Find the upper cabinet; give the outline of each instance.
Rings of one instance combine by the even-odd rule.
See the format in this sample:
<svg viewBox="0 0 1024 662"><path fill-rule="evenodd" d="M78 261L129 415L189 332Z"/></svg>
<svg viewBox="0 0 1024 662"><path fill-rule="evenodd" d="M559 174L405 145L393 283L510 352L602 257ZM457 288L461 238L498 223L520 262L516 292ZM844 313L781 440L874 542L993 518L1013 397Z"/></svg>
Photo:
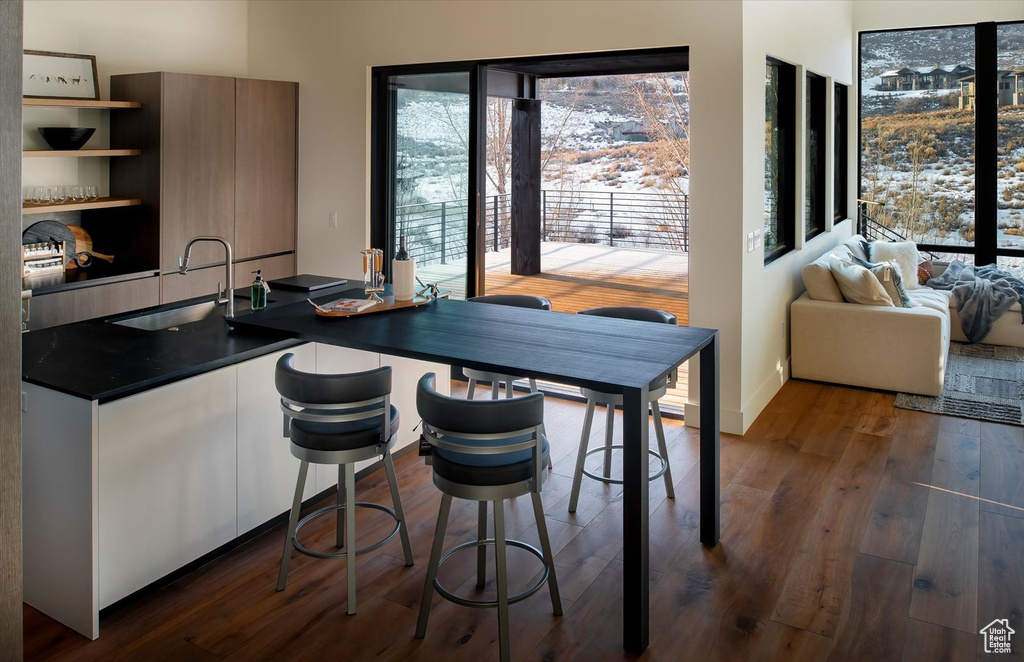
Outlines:
<svg viewBox="0 0 1024 662"><path fill-rule="evenodd" d="M144 105L138 112L111 120L111 148L132 144L144 150L132 163L111 165L110 185L112 194L144 200L145 213L156 219L159 230L159 261L161 274L176 274L188 239L201 235L223 236L233 243L235 262L271 255L287 254L294 265L297 197L296 173L297 83L160 72L111 76L111 97L138 100ZM222 247L204 241L193 248L189 275L162 279L161 302L212 293L210 274L201 274L202 267L224 262Z"/></svg>
<svg viewBox="0 0 1024 662"><path fill-rule="evenodd" d="M234 139L235 83L234 78L164 73L162 94L161 189L161 268L164 273L176 271L187 241L197 235L214 235L232 239L234 228ZM193 249L191 264L200 265L223 261L224 253L220 246L202 242Z"/></svg>
<svg viewBox="0 0 1024 662"><path fill-rule="evenodd" d="M235 83L235 212L234 247L238 258L251 258L295 250L296 234L297 168L297 110L298 88L297 83L259 80L237 79Z"/></svg>

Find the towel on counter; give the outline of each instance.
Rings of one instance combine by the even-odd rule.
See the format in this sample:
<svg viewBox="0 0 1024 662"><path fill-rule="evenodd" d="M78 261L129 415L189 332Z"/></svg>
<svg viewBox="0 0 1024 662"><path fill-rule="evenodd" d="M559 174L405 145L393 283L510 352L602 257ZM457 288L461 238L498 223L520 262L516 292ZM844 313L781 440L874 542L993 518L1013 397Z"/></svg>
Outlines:
<svg viewBox="0 0 1024 662"><path fill-rule="evenodd" d="M980 342L990 331L994 322L1015 303L1022 302L1022 324L1024 324L1024 281L991 265L977 267L953 260L941 275L928 280L926 284L931 288L950 291L960 317L964 334L971 343Z"/></svg>

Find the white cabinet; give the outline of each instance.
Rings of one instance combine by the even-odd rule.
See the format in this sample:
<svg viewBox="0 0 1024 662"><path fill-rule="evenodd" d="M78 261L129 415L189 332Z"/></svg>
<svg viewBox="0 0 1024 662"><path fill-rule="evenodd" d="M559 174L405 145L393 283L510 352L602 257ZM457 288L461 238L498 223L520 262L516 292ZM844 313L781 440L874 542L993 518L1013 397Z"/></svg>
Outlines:
<svg viewBox="0 0 1024 662"><path fill-rule="evenodd" d="M393 387L392 402L399 409L401 422L395 446L395 450L418 442L420 431L417 426L420 420L416 407L416 388L421 377L430 371L437 375L435 387L439 393L450 396L449 366L418 360L387 355L381 355L381 365L391 365L393 372Z"/></svg>
<svg viewBox="0 0 1024 662"><path fill-rule="evenodd" d="M290 453L290 442L283 434L283 414L280 408L280 399L275 386L275 370L278 359L286 353L295 354L293 365L299 370L312 372L316 369L317 347L313 344L306 344L291 349L251 360L237 366L237 473L238 535L243 534L291 508L300 461ZM314 482L308 479L303 495L304 500L314 496Z"/></svg>
<svg viewBox="0 0 1024 662"><path fill-rule="evenodd" d="M99 635L98 611L290 509L298 467L284 434L273 371L280 352L176 382L102 405L26 383L23 421L24 601L91 639ZM285 350L295 354L298 369L323 373L350 373L388 365L393 367L392 401L402 414L395 451L418 440L415 392L418 380L426 371L438 373L438 390L449 393L448 366L319 344L308 344ZM307 499L337 483L337 467L318 465L303 495Z"/></svg>
<svg viewBox="0 0 1024 662"><path fill-rule="evenodd" d="M98 472L99 608L105 607L237 537L236 528L236 368L232 366L98 406Z"/></svg>

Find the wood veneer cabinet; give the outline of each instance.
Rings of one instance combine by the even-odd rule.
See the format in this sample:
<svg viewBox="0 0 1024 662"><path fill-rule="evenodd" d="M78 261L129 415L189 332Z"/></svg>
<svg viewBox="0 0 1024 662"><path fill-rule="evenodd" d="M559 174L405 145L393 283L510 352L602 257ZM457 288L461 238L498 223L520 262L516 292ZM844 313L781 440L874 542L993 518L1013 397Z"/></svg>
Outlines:
<svg viewBox="0 0 1024 662"><path fill-rule="evenodd" d="M159 304L159 282L154 276L138 279L62 291L33 297L30 301L30 312L29 329L34 330L105 316Z"/></svg>
<svg viewBox="0 0 1024 662"><path fill-rule="evenodd" d="M235 96L235 208L234 247L236 258L243 259L295 250L297 218L297 83L244 79L236 79Z"/></svg>
<svg viewBox="0 0 1024 662"><path fill-rule="evenodd" d="M167 276L176 273L187 241L197 235L220 235L232 241L235 261L295 253L297 191L296 170L297 83L158 72L111 76L111 97L142 101L142 108L128 116L111 119L111 148L134 144L144 151L131 165L111 164L111 194L142 199L146 218L155 219L159 232L161 303L212 293L217 280L208 274L176 280ZM224 262L223 248L207 242L195 245L190 262L195 267ZM274 277L294 274L294 257L290 259L292 271Z"/></svg>

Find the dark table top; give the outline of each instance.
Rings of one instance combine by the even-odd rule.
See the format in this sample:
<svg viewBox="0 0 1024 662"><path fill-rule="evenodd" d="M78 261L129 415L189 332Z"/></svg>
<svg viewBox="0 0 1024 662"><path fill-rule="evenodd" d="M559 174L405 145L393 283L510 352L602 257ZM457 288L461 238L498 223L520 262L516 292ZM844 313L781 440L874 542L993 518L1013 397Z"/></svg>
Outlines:
<svg viewBox="0 0 1024 662"><path fill-rule="evenodd" d="M236 320L236 329L339 345L370 351L511 374L523 374L564 383L596 387L617 385L636 388L647 385L699 351L716 334L714 330L549 312L445 299L440 299L423 306L340 318L319 317L307 302L279 306ZM340 296L336 294L316 296L312 299L320 304ZM361 289L348 294L362 299Z"/></svg>

